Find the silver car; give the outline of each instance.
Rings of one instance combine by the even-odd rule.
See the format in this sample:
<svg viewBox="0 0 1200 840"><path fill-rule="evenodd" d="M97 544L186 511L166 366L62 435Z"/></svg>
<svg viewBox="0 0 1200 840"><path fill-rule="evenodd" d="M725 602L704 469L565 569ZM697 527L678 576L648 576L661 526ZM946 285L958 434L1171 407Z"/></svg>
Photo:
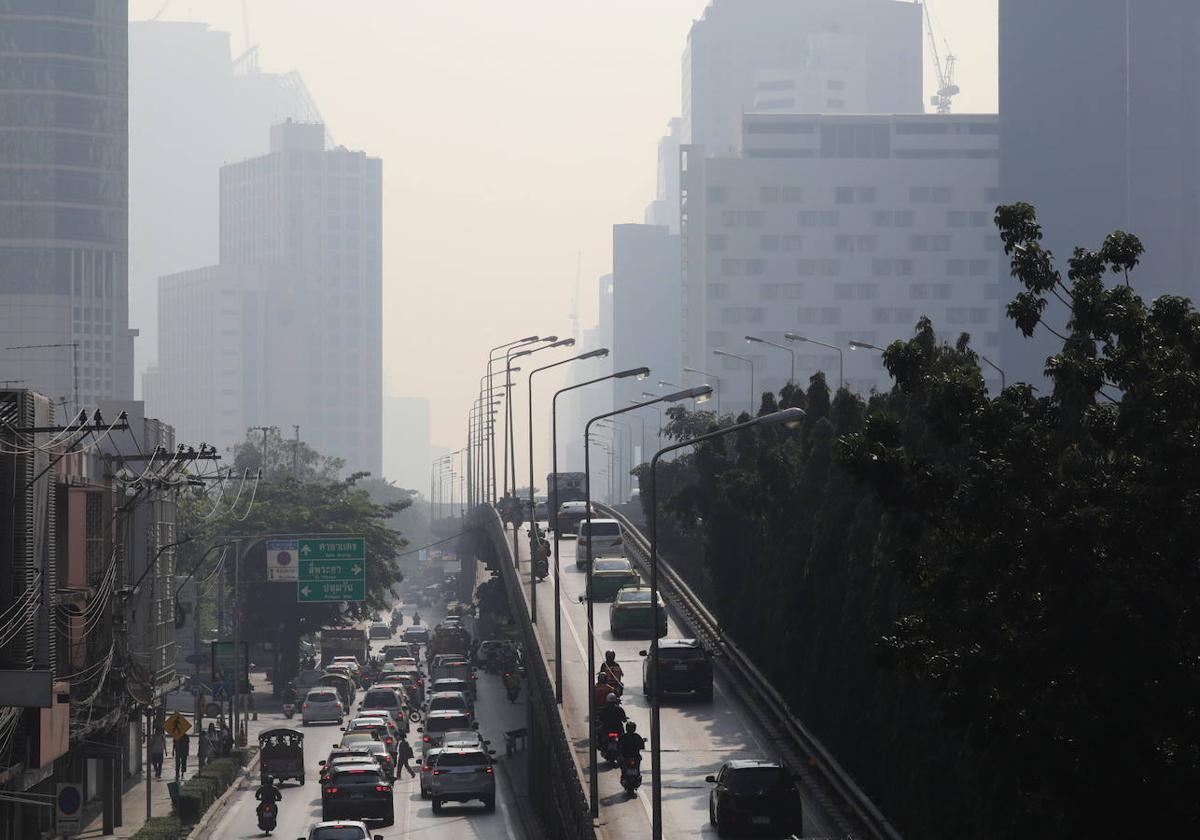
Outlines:
<svg viewBox="0 0 1200 840"><path fill-rule="evenodd" d="M342 724L345 713L345 709L339 698L336 690L328 687L319 687L310 690L307 694L301 708L302 716L302 725L319 722L333 722Z"/></svg>
<svg viewBox="0 0 1200 840"><path fill-rule="evenodd" d="M429 791L434 813L440 813L444 804L449 801L460 802L481 800L486 811L495 810L495 777L492 757L488 751L473 749L456 750L442 749L433 761L429 786Z"/></svg>
<svg viewBox="0 0 1200 840"><path fill-rule="evenodd" d="M454 730L475 729L477 725L470 714L456 711L440 711L428 713L423 726L417 728L422 734L422 756L427 755L430 750L441 746L446 732Z"/></svg>

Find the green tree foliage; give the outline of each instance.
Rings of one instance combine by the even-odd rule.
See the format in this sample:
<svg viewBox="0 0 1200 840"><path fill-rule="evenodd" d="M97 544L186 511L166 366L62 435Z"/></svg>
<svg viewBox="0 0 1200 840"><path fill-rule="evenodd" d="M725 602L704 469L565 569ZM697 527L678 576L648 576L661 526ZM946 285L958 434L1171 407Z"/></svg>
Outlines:
<svg viewBox="0 0 1200 840"><path fill-rule="evenodd" d="M265 544L247 542L247 551L240 561L243 599L243 639L275 642L282 655L276 669L281 679L287 679L296 671L296 643L300 636L368 617L390 605L392 587L402 579L395 557L408 543L392 525L393 518L407 509L411 501L404 492L386 493L388 500L376 502L362 485L367 481L365 472L338 479L339 462L314 453L303 460L299 478L293 477L290 460L285 470L272 455L268 436L268 474L256 485L253 477L242 488L240 476L228 482L219 502L214 505L215 491L182 500L180 507L180 531L196 538L181 555L180 568L190 570L206 547L234 538L270 535L351 533L364 535L366 543L367 601L347 604L297 604L295 584L267 582ZM261 433L252 433L232 452L234 465L261 463ZM212 571L222 555L215 551L196 574L200 579ZM225 555L225 575L232 575L233 549ZM290 442L282 441L283 448L291 455ZM380 487L371 488L378 494L385 494Z"/></svg>
<svg viewBox="0 0 1200 840"><path fill-rule="evenodd" d="M778 404L798 404L808 412L801 430L766 429L721 439L683 461L695 481L670 488L660 469L661 515L700 529L711 601L725 626L907 836L1003 838L1194 834L1200 826L1200 623L1197 619L1200 477L1200 317L1185 299L1166 296L1146 305L1134 292L1132 275L1143 250L1135 236L1112 233L1098 251L1075 250L1065 280L1046 250L1031 206L999 207L996 220L1020 288L1008 313L1022 332L1050 328L1064 343L1045 367L1054 389L1044 397L1022 383L989 398L967 335L946 345L923 318L911 339L889 346L883 358L896 386L865 401L844 391L833 396L818 376L804 393L781 394ZM1050 295L1065 303L1071 317L1062 329L1042 321Z"/></svg>

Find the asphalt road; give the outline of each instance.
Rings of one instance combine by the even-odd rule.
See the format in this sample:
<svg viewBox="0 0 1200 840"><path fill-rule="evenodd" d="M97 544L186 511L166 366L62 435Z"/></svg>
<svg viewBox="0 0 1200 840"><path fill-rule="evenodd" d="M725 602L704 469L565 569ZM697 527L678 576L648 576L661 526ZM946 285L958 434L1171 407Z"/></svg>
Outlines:
<svg viewBox="0 0 1200 840"><path fill-rule="evenodd" d="M773 758L768 738L754 723L721 679L717 679L712 703L686 697L664 697L661 717L664 837L675 838L717 837L708 820L709 785L703 780L728 760L747 758ZM578 601L585 590L585 574L575 568L575 539L561 539L559 565L564 612L563 621L564 718L580 765L588 773L587 725L587 689L592 683L586 661L586 606ZM651 808L650 785L650 757L648 748L643 761L644 784L633 801L620 788L618 771L599 762L600 828L607 838L648 837ZM614 638L609 630L607 602L593 605L597 663L603 660L603 650L614 649L626 675L623 707L649 741L649 700L642 693L642 659L639 652L648 648L649 639ZM547 658L553 655L553 580L550 576L538 586L538 632ZM836 830L817 802L804 795L803 807L804 837L836 836ZM668 639L684 635L674 616L669 614ZM523 557L527 557L528 535L524 532L520 541ZM521 563L528 581L528 561ZM528 582L522 586L528 599Z"/></svg>
<svg viewBox="0 0 1200 840"><path fill-rule="evenodd" d="M498 752L497 807L494 813L485 813L481 804L447 804L441 815L434 816L429 802L420 798L418 781L405 774L396 780L394 787L395 825L388 827L369 826L372 833L388 838L414 837L423 840L517 840L524 837L514 803L513 790L505 765L502 732L525 725L524 692L516 703L509 704L499 677L479 671L477 709L481 731ZM341 738L340 728L333 724L317 724L301 728L298 717L289 722L279 713L260 714L258 723L250 729L251 739L262 729L285 726L301 729L305 734L305 758L311 773L303 786L290 782L283 783L279 822L273 836L280 838L306 838L309 828L321 820L321 796L317 781L318 763ZM257 773L252 782L244 780L220 817L209 826L208 836L232 840L265 836L257 829L255 790L258 784ZM418 755L412 765L419 770L418 735L414 724L409 737ZM376 649L389 640L374 640L371 645ZM410 621L411 608L405 608L406 621Z"/></svg>

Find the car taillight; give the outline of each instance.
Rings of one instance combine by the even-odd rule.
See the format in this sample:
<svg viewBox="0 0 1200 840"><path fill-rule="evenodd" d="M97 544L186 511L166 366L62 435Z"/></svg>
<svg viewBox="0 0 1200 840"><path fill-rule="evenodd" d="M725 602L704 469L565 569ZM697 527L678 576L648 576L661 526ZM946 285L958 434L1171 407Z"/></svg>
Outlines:
<svg viewBox="0 0 1200 840"><path fill-rule="evenodd" d="M444 771L438 770L433 770L431 775L439 775L443 774Z"/></svg>
<svg viewBox="0 0 1200 840"><path fill-rule="evenodd" d="M493 768L489 766L490 767L485 768L485 772L489 774L493 774Z"/></svg>
<svg viewBox="0 0 1200 840"><path fill-rule="evenodd" d="M328 787L323 790L327 794L334 794L338 793L338 787Z"/></svg>
<svg viewBox="0 0 1200 840"><path fill-rule="evenodd" d="M385 743L389 745L393 744L393 738L389 736L386 740Z"/></svg>

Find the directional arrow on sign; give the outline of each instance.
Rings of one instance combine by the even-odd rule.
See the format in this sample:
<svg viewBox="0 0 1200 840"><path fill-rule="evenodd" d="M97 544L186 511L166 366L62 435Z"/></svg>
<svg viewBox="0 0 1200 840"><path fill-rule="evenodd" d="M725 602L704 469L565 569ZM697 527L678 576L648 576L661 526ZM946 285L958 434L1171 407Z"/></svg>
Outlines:
<svg viewBox="0 0 1200 840"><path fill-rule="evenodd" d="M307 586L305 586L300 589L300 592L307 598L311 593L311 589Z"/></svg>
<svg viewBox="0 0 1200 840"><path fill-rule="evenodd" d="M356 565L352 566L351 569L355 576L359 576L362 571L362 567L356 564Z"/></svg>
<svg viewBox="0 0 1200 840"><path fill-rule="evenodd" d="M300 550L302 554L307 555L311 553L311 549L309 545L305 544Z"/></svg>

